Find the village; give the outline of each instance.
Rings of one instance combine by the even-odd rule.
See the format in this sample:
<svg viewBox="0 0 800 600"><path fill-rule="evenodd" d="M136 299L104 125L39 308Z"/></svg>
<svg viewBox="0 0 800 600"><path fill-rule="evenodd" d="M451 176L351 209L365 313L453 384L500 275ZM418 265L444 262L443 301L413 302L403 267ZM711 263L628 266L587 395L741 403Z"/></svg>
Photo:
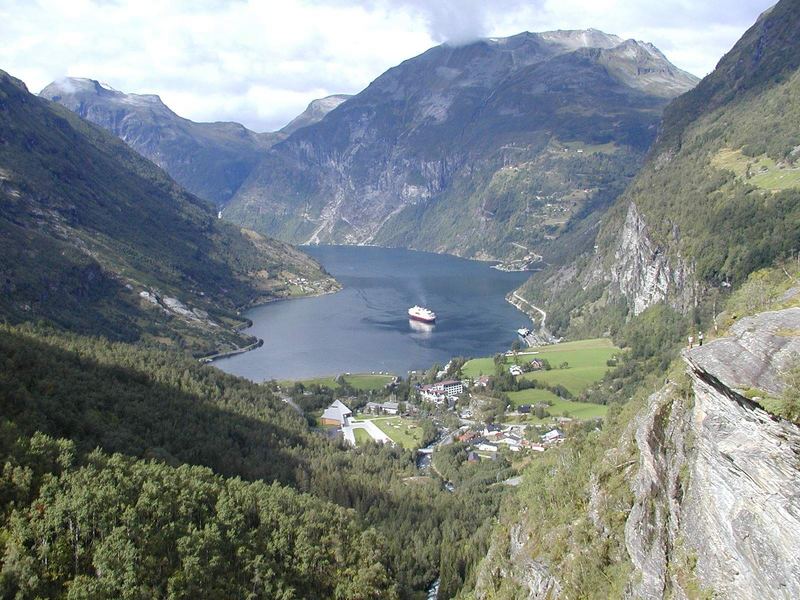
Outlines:
<svg viewBox="0 0 800 600"><path fill-rule="evenodd" d="M604 375L621 360L621 351L604 338L564 343L521 351L517 344L507 353L476 359L454 359L443 367L437 365L425 372L410 372L405 380L387 373L351 374L293 383L291 395L318 431L353 448L375 443L415 452L420 470L436 469L435 455L450 447L464 463L498 462L498 470L506 466L522 465L560 443L577 429L591 430L601 427L608 406L580 401L581 396L592 386L601 385ZM509 476L507 482L513 486L519 478Z"/></svg>

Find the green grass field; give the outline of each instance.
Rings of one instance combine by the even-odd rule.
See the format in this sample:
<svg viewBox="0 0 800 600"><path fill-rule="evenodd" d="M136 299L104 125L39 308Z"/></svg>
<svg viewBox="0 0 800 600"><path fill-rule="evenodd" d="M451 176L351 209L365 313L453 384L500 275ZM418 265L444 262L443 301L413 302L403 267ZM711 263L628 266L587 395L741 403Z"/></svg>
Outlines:
<svg viewBox="0 0 800 600"><path fill-rule="evenodd" d="M406 449L414 449L419 447L422 437L422 428L412 420L399 417L377 417L372 420L379 428L397 444Z"/></svg>
<svg viewBox="0 0 800 600"><path fill-rule="evenodd" d="M721 149L712 159L712 164L718 168L733 171L738 178L760 188L775 191L797 187L800 187L800 169L781 168L771 159L765 155L754 157L749 157L743 154L741 150ZM748 170L751 175L748 179Z"/></svg>
<svg viewBox="0 0 800 600"><path fill-rule="evenodd" d="M382 389L387 384L391 382L394 376L393 375L367 374L355 374L344 377L356 390L366 391ZM318 385L334 389L340 387L336 380L338 376L330 376L301 380L299 382L306 386ZM285 381L280 383L285 387L290 387L295 382Z"/></svg>
<svg viewBox="0 0 800 600"><path fill-rule="evenodd" d="M514 408L522 404L534 404L541 401L547 401L552 402L552 406L547 409L551 416L567 416L578 419L590 419L598 417L604 417L607 411L607 406L603 405L565 400L545 390L532 389L515 392L510 392L509 397ZM529 419L535 422L544 422L531 414Z"/></svg>
<svg viewBox="0 0 800 600"><path fill-rule="evenodd" d="M535 379L550 386L562 385L574 395L578 395L591 385L602 379L610 368L606 364L609 359L622 352L608 338L598 338L571 342L521 350L516 360L520 365L535 358L543 358L548 360L553 368L548 371L537 371L524 374L523 378L529 380ZM607 406L565 400L545 389L530 389L508 393L514 408L522 404L534 404L538 402L547 402L553 405L547 410L553 416L565 416L565 412L573 418L586 419L605 416ZM465 376L476 377L481 374L494 374L494 365L493 358L480 358L471 360L463 368ZM505 361L506 369L514 364L514 357L506 357ZM570 366L565 369L558 368L564 361ZM540 421L531 416L531 420Z"/></svg>
<svg viewBox="0 0 800 600"><path fill-rule="evenodd" d="M548 360L553 368L549 371L538 371L522 375L526 379L536 379L549 385L563 385L573 394L577 394L602 378L609 369L606 363L612 356L620 354L620 349L614 346L610 339L598 338L564 343L521 350L516 360L520 365L535 358L543 358ZM475 378L481 374L490 375L494 373L494 363L492 357L469 360L463 368L464 376ZM506 368L514 364L514 357L506 357L505 362ZM559 369L559 364L566 362L570 365L568 369Z"/></svg>
<svg viewBox="0 0 800 600"><path fill-rule="evenodd" d="M373 439L366 430L362 429L355 429L353 431L357 446L360 446L371 441Z"/></svg>

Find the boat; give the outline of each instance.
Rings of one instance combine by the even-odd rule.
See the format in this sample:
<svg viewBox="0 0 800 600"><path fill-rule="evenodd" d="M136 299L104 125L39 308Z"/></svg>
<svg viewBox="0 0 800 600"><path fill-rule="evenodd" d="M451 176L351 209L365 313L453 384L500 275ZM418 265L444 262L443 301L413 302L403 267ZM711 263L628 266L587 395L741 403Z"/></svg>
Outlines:
<svg viewBox="0 0 800 600"><path fill-rule="evenodd" d="M408 315L411 320L413 320L425 323L434 323L436 320L436 314L429 309L415 305L408 309Z"/></svg>

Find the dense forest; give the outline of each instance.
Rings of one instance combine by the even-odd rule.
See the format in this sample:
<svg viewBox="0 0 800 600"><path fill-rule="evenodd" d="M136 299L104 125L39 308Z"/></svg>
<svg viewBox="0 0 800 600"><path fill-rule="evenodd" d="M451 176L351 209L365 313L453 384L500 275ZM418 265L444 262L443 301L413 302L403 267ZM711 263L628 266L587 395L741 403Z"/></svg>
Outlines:
<svg viewBox="0 0 800 600"><path fill-rule="evenodd" d="M4 594L57 596L82 590L82 597L146 597L150 591L173 597L197 597L190 590L203 589L209 598L229 595L208 584L191 589L198 569L209 582L215 573L242 570L241 578L216 584L230 585L234 597L415 597L440 576L442 598L454 595L471 576L485 549L502 490L468 483L484 476L463 463L459 489L450 494L436 479L418 476L412 452L375 445L349 451L309 429L305 420L280 401L271 390L199 364L180 353L65 333L42 326L4 326L0 332L0 412L3 416L2 540L6 542L1 581ZM136 558L122 571L108 567L117 551ZM305 549L303 540L327 540L318 547ZM256 565L264 543L271 549ZM258 533L272 529L274 525L268 541Z"/></svg>

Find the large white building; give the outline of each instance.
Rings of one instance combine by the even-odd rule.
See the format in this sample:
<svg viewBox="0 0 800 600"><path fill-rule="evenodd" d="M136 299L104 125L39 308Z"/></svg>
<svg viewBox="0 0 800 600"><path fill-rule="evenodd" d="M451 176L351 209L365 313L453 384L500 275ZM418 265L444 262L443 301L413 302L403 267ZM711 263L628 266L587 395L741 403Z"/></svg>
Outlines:
<svg viewBox="0 0 800 600"><path fill-rule="evenodd" d="M464 391L464 387L462 381L451 380L447 380L423 386L420 390L421 395L423 399L435 402L442 402L447 399L456 397Z"/></svg>

